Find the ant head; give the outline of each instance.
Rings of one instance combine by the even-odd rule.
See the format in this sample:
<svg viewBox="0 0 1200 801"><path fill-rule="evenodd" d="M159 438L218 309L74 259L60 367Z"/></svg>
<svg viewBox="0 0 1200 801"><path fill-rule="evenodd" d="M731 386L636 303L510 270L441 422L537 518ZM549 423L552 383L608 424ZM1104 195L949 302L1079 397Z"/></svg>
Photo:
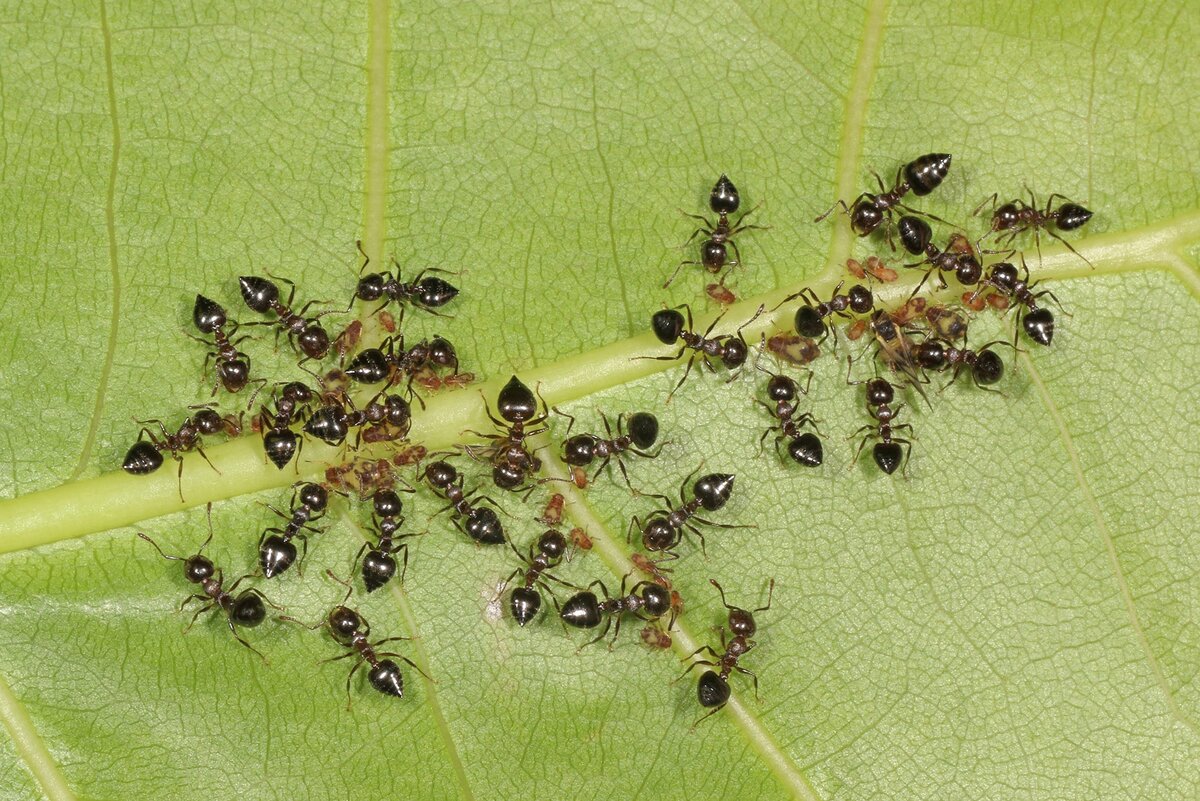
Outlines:
<svg viewBox="0 0 1200 801"><path fill-rule="evenodd" d="M635 445L643 449L648 448L656 442L659 430L659 424L656 417L652 414L647 412L638 412L629 417L627 424L628 433Z"/></svg>
<svg viewBox="0 0 1200 801"><path fill-rule="evenodd" d="M319 511L326 508L328 501L328 492L324 487L319 484L313 483L305 483L300 486L298 494L299 499L302 504L312 510Z"/></svg>
<svg viewBox="0 0 1200 801"><path fill-rule="evenodd" d="M813 338L819 337L825 334L825 325L820 315L814 307L807 305L802 305L796 311L794 323L797 333L804 337Z"/></svg>
<svg viewBox="0 0 1200 801"><path fill-rule="evenodd" d="M226 310L214 301L201 295L197 294L193 311L193 321L197 329L206 334L210 334L222 328L227 322Z"/></svg>
<svg viewBox="0 0 1200 801"><path fill-rule="evenodd" d="M923 155L904 166L904 178L914 195L924 196L930 193L940 185L946 176L950 167L952 158L950 154L935 153Z"/></svg>
<svg viewBox="0 0 1200 801"><path fill-rule="evenodd" d="M198 584L212 577L216 571L213 562L206 557L198 554L185 558L184 565L184 571L186 579L190 582Z"/></svg>
<svg viewBox="0 0 1200 801"><path fill-rule="evenodd" d="M816 467L823 463L823 447L821 441L817 435L811 432L805 432L788 444L788 452L792 459L798 463L810 467Z"/></svg>
<svg viewBox="0 0 1200 801"><path fill-rule="evenodd" d="M1062 204L1057 211L1057 227L1062 230L1075 230L1087 223L1093 215L1093 212L1076 203L1068 202Z"/></svg>
<svg viewBox="0 0 1200 801"><path fill-rule="evenodd" d="M214 410L210 408L203 408L198 410L191 417L192 421L196 428L201 434L210 435L218 433L222 430L223 423L220 415Z"/></svg>
<svg viewBox="0 0 1200 801"><path fill-rule="evenodd" d="M724 342L724 350L721 360L727 369L734 369L744 365L748 357L749 348L744 339L739 336L731 337Z"/></svg>
<svg viewBox="0 0 1200 801"><path fill-rule="evenodd" d="M675 309L664 309L653 314L651 321L651 327L656 337L664 344L673 344L684 330L685 323L683 314Z"/></svg>
<svg viewBox="0 0 1200 801"><path fill-rule="evenodd" d="M360 615L356 612L343 605L339 605L330 612L327 619L327 624L334 638L340 642L347 643L353 639L354 634L363 627L363 621Z"/></svg>
<svg viewBox="0 0 1200 801"><path fill-rule="evenodd" d="M476 507L469 514L465 525L466 533L473 539L484 544L503 544L506 540L502 525L495 511L489 507Z"/></svg>
<svg viewBox="0 0 1200 801"><path fill-rule="evenodd" d="M568 438L563 444L564 461L568 464L574 466L585 466L591 464L595 457L596 438L588 433Z"/></svg>
<svg viewBox="0 0 1200 801"><path fill-rule="evenodd" d="M457 371L458 364L456 352L452 344L447 340L439 336L435 336L429 343L429 360L435 364L442 367L452 367Z"/></svg>
<svg viewBox="0 0 1200 801"><path fill-rule="evenodd" d="M345 371L348 376L356 382L366 384L378 383L386 379L389 373L389 366L387 360L382 351L376 348L369 348L358 353L351 362Z"/></svg>
<svg viewBox="0 0 1200 801"><path fill-rule="evenodd" d="M930 243L932 238L932 229L926 221L918 217L906 215L901 217L897 225L898 234L903 246L910 254L917 255L923 254Z"/></svg>
<svg viewBox="0 0 1200 801"><path fill-rule="evenodd" d="M740 197L737 189L727 176L722 174L712 189L709 201L710 207L714 213L726 215L736 212L740 205Z"/></svg>
<svg viewBox="0 0 1200 801"><path fill-rule="evenodd" d="M122 467L126 472L137 475L148 474L158 469L163 463L163 456L152 443L144 440L139 440L128 451L123 462Z"/></svg>
<svg viewBox="0 0 1200 801"><path fill-rule="evenodd" d="M860 284L856 284L848 290L849 304L852 311L859 314L864 314L870 312L873 307L873 296L871 291L866 287Z"/></svg>
<svg viewBox="0 0 1200 801"><path fill-rule="evenodd" d="M451 465L444 461L437 461L428 465L425 472L425 477L433 487L444 489L454 484L458 477L457 470Z"/></svg>
<svg viewBox="0 0 1200 801"><path fill-rule="evenodd" d="M648 612L656 618L665 614L671 609L671 591L656 583L645 583L642 590L642 599Z"/></svg>
<svg viewBox="0 0 1200 801"><path fill-rule="evenodd" d="M982 350L977 354L975 362L972 367L972 373L975 381L981 385L989 385L997 383L1003 376L1004 368L1003 361L993 350Z"/></svg>
<svg viewBox="0 0 1200 801"><path fill-rule="evenodd" d="M777 402L794 400L797 393L797 386L794 380L787 376L775 374L772 374L768 382L767 387L768 397L773 401Z"/></svg>
<svg viewBox="0 0 1200 801"><path fill-rule="evenodd" d="M380 299L384 294L386 282L383 275L376 273L371 273L359 279L356 290L356 297L362 300L370 302Z"/></svg>
<svg viewBox="0 0 1200 801"><path fill-rule="evenodd" d="M435 308L445 305L460 293L458 289L443 279L431 276L422 279L417 285L417 300L420 305L427 308Z"/></svg>
<svg viewBox="0 0 1200 801"><path fill-rule="evenodd" d="M881 224L884 218L884 212L879 209L877 205L878 198L872 194L866 194L853 205L850 214L851 227L858 236L867 236Z"/></svg>
<svg viewBox="0 0 1200 801"><path fill-rule="evenodd" d="M239 280L239 285L242 296L248 307L257 312L262 313L268 312L279 299L279 291L277 286L272 282L257 276L241 276Z"/></svg>
<svg viewBox="0 0 1200 801"><path fill-rule="evenodd" d="M995 209L991 225L993 230L1006 230L1017 226L1020 219L1020 212L1017 203L1013 202L1007 202Z"/></svg>
<svg viewBox="0 0 1200 801"><path fill-rule="evenodd" d="M878 378L874 378L867 382L866 395L868 405L877 406L891 403L894 398L894 388L886 379Z"/></svg>
<svg viewBox="0 0 1200 801"><path fill-rule="evenodd" d="M697 480L693 488L695 495L705 510L714 511L723 507L729 499L735 480L735 475L715 473L703 476Z"/></svg>
<svg viewBox="0 0 1200 801"><path fill-rule="evenodd" d="M379 517L396 517L402 514L403 507L402 502L398 495L394 490L378 490L374 495L372 501L375 515Z"/></svg>
<svg viewBox="0 0 1200 801"><path fill-rule="evenodd" d="M735 635L739 636L752 637L756 632L756 624L752 613L746 610L734 607L729 609L728 621L728 625L731 632Z"/></svg>
<svg viewBox="0 0 1200 801"><path fill-rule="evenodd" d="M725 244L712 240L706 240L702 247L701 260L704 267L711 272L718 272L726 264L728 257L728 251Z"/></svg>
<svg viewBox="0 0 1200 801"><path fill-rule="evenodd" d="M232 393L238 392L246 386L249 380L249 364L243 359L233 359L228 361L223 361L217 368L218 377L226 390Z"/></svg>
<svg viewBox="0 0 1200 801"><path fill-rule="evenodd" d="M672 526L666 517L660 516L655 516L646 523L642 533L642 541L645 548L650 551L665 551L676 544L679 533L676 528Z"/></svg>
<svg viewBox="0 0 1200 801"><path fill-rule="evenodd" d="M411 407L407 400L399 396L394 395L390 395L385 399L386 419L389 424L401 428L406 426L411 421Z"/></svg>
<svg viewBox="0 0 1200 801"><path fill-rule="evenodd" d="M537 413L537 404L533 392L514 375L510 380L501 390L497 397L497 409L501 417L511 423L522 422L532 419Z"/></svg>
<svg viewBox="0 0 1200 801"><path fill-rule="evenodd" d="M996 285L999 289L1010 291L1014 288L1018 278L1018 271L1014 264L1006 262L1000 262L992 265L991 270L991 282Z"/></svg>
<svg viewBox="0 0 1200 801"><path fill-rule="evenodd" d="M977 259L972 254L960 254L955 261L956 265L955 270L956 277L960 284L964 286L973 286L977 284L982 276L982 267Z"/></svg>
<svg viewBox="0 0 1200 801"><path fill-rule="evenodd" d="M314 359L320 359L324 357L330 348L330 340L328 334L319 324L311 323L301 332L297 340L300 350L308 357Z"/></svg>
<svg viewBox="0 0 1200 801"><path fill-rule="evenodd" d="M271 431L265 434L263 438L264 449L268 457L275 466L281 470L288 464L296 452L298 439L295 433L289 429L278 431Z"/></svg>
<svg viewBox="0 0 1200 801"><path fill-rule="evenodd" d="M537 544L538 551L552 559L559 559L566 554L567 546L567 542L564 536L559 532L555 530L548 530L539 537Z"/></svg>

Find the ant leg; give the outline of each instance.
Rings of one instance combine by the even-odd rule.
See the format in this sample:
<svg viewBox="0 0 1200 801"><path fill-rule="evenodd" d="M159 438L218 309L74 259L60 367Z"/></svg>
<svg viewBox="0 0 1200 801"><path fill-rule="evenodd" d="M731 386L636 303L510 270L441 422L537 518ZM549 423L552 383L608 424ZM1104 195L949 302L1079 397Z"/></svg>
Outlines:
<svg viewBox="0 0 1200 801"><path fill-rule="evenodd" d="M348 674L346 682L347 710L351 709L352 705L351 686L352 680L356 672L361 668L364 662L361 658L354 666Z"/></svg>
<svg viewBox="0 0 1200 801"><path fill-rule="evenodd" d="M814 219L813 222L818 223L822 221L826 218L839 206L841 206L843 213L850 214L850 207L843 201L839 199L825 212ZM863 197L861 195L852 203L856 203Z"/></svg>
<svg viewBox="0 0 1200 801"><path fill-rule="evenodd" d="M768 600L766 605L750 611L756 613L766 611L770 609L773 598L773 591L775 582L772 577L769 584Z"/></svg>
<svg viewBox="0 0 1200 801"><path fill-rule="evenodd" d="M690 374L697 354L693 354L689 359L684 374L668 395L666 403L669 403L675 392L683 385ZM682 350L680 355L682 357ZM708 363L706 359L705 363Z"/></svg>
<svg viewBox="0 0 1200 801"><path fill-rule="evenodd" d="M756 674L742 667L735 665L733 669L742 674L750 676L752 681L752 685L755 693L756 701L761 701L759 690L758 680Z"/></svg>
<svg viewBox="0 0 1200 801"><path fill-rule="evenodd" d="M994 210L995 205L998 200L998 193L994 192L990 197L983 199L985 200L971 212L972 216L977 216L984 206L990 202Z"/></svg>
<svg viewBox="0 0 1200 801"><path fill-rule="evenodd" d="M178 607L176 611L177 614L182 613L185 607L194 600L198 600L205 601L209 600L209 596L205 595L193 594L185 598Z"/></svg>
<svg viewBox="0 0 1200 801"><path fill-rule="evenodd" d="M214 608L215 606L215 602L210 602L198 609L187 625L183 630L184 635L188 633L200 615Z"/></svg>
<svg viewBox="0 0 1200 801"><path fill-rule="evenodd" d="M410 658L394 652L382 652L378 655L395 657L406 663L423 676L427 680L433 683L438 683L433 679L414 662Z"/></svg>
<svg viewBox="0 0 1200 801"><path fill-rule="evenodd" d="M566 434L568 437L576 420L576 418L562 411L556 407L551 407L556 414L557 414L570 420Z"/></svg>
<svg viewBox="0 0 1200 801"><path fill-rule="evenodd" d="M264 664L270 664L266 656L238 634L232 620L227 620L228 625L234 637L237 641L260 657Z"/></svg>
<svg viewBox="0 0 1200 801"><path fill-rule="evenodd" d="M1046 234L1060 242L1075 255L1081 259L1093 269L1095 269L1095 265L1091 263L1088 259L1080 254L1068 241L1048 229L1045 229Z"/></svg>
<svg viewBox="0 0 1200 801"><path fill-rule="evenodd" d="M675 356L661 356L657 357L641 356L632 357L631 360L648 360L675 361L681 359L687 351L687 347L682 347Z"/></svg>
<svg viewBox="0 0 1200 801"><path fill-rule="evenodd" d="M612 618L610 615L606 620L603 628L598 636L580 646L579 650L595 643L599 641L605 637L612 624Z"/></svg>

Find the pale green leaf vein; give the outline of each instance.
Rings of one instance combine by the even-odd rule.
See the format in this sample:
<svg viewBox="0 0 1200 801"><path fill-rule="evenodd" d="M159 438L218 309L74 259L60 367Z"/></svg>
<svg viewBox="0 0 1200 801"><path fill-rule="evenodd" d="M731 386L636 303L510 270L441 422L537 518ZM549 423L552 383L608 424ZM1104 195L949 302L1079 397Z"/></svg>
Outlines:
<svg viewBox="0 0 1200 801"><path fill-rule="evenodd" d="M24 707L4 678L0 675L0 718L13 741L18 755L26 764L48 799L52 801L74 801L75 797L59 767L52 757Z"/></svg>

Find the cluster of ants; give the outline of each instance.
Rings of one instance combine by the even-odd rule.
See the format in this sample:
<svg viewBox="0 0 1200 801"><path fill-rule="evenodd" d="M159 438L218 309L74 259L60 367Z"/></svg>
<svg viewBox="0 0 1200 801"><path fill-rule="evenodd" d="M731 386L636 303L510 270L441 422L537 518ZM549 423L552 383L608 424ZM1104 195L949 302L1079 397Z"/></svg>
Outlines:
<svg viewBox="0 0 1200 801"><path fill-rule="evenodd" d="M509 614L522 627L535 619L548 592L564 625L600 631L587 645L611 635L615 644L625 617L646 621L641 640L654 648L670 648L670 632L684 605L666 564L678 558L687 533L705 547L701 527L744 528L707 517L727 506L736 478L726 472L697 476L698 467L680 485L678 500L633 489L625 462L632 456L655 458L659 434L658 419L648 411L617 415L615 425L601 412L604 434L570 434L576 419L552 407L514 375L495 397L495 414L483 400L495 433L469 431L484 443L459 446L466 457L488 464L495 486L526 498L544 482L536 438L548 432L551 411L569 420L560 455L580 489L594 481L614 462L634 495L658 500L663 505L644 519L634 515L628 528L631 543L637 535L644 552L632 554L631 563L646 577L612 594L602 580L581 587L553 575L573 545L584 551L592 546L582 529L561 534L565 497L554 492L537 520L548 527L523 553L506 533L494 500L467 488L449 453L420 466L429 454L419 444L407 444L413 401L424 405L419 389L462 388L475 377L460 371L455 348L437 336L408 347L387 307L396 303L434 313L455 298L459 290L427 269L406 283L394 272L365 274L365 260L350 306L356 301L384 301L374 312L389 335L379 346L356 350L363 324L353 322L331 339L319 320L331 311L308 314L314 302L293 310L295 285L283 302L278 284L252 275L238 279L245 306L269 319L241 324L274 326L300 356L299 365L316 380L275 383L251 425L261 435L265 457L282 471L302 450L305 433L355 454L338 467L329 467L324 482L297 482L287 512L267 506L285 522L257 540L257 569L226 586L222 572L202 552L185 557L158 553L183 563L186 580L200 588L179 607L201 602L188 628L206 611L219 611L238 642L261 656L238 630L257 626L267 619L267 605L283 611L256 588L237 589L247 578L277 579L295 564L301 574L314 525L327 513L331 492L371 502L373 539L363 544L352 562L366 592L405 580L409 554L400 492L417 492L396 475L396 468L417 465L417 474L451 514L455 527L478 545L508 545L521 562L498 587L495 601L507 593ZM1053 338L1054 318L1038 301L1049 294L1006 260L984 268L979 256L1015 250L983 249L983 242L993 236L1002 248L1023 232L1062 232L1082 227L1092 212L1055 194L1040 208L1033 196L997 206L994 194L991 227L976 244L958 230L943 250L933 245L930 222L946 221L907 206L902 199L930 194L946 178L952 157L945 154L921 155L898 170L893 186L839 205L860 237L882 229L889 243L894 230L905 250L922 260L904 266L926 271L905 305L892 312L877 308L869 285L839 283L827 301L806 288L784 299L775 309L799 299L793 329L763 339L758 356L768 349L783 362L802 365L814 360L830 337L838 345L838 322L847 322L846 339L861 339L869 331L877 358L897 379L850 380L853 357L847 357L847 384L864 385L871 420L854 435L863 434L854 458L874 439L873 460L885 474L907 465L911 442L896 435L912 426L896 422L898 389L912 388L923 396L931 373L951 371L950 383L967 371L978 387L989 390L1005 372L994 346L1017 347L1018 332L1047 347ZM345 598L323 620L308 625L284 614L278 620L328 631L347 652L338 658L355 658L346 682L347 703L354 674L366 664L369 683L377 692L403 697L403 679L396 658L421 671L408 657L379 649L407 637L371 640L369 623L348 604L354 583L324 572L347 588ZM711 335L720 316L703 333L696 332L688 305L655 312L650 328L664 345L679 345L677 353L636 358L688 361L672 396L689 376L697 359L711 371L724 366L732 381L751 356L742 330L766 310L762 307L733 334ZM722 708L729 699L733 671L758 678L738 660L755 646L755 614L770 609L774 580L765 606L749 611L727 603L722 586L710 578L728 612L720 650L705 644L686 659L685 676L699 665L698 701L708 712L697 723ZM243 415L220 414L210 402L193 410L173 432L160 420L147 420L122 467L132 474L147 474L161 468L165 452L179 463L180 496L182 500L182 455L195 449L206 461L201 438L223 432L236 437L243 429ZM759 443L773 434L779 457L809 467L821 466L825 452L811 412L799 412L798 395L808 394L812 373L802 389L797 380L756 367L767 375L766 401L755 401L773 416ZM213 394L256 386L247 408L252 408L267 379L251 379L251 359L239 348L246 339L221 305L197 294L192 318L215 366ZM699 265L720 279L707 293L722 303L733 298L724 284L729 270L742 262L736 235L759 226L729 221L741 204L737 189L723 174L710 193L709 207L718 219L704 221L688 241L702 237ZM968 310L1017 307L1013 341L967 347ZM927 305L916 293L932 276L944 288L955 279L964 289L962 309ZM846 266L857 278L893 282L898 275L875 256ZM362 446L398 442L389 458L363 458ZM359 408L349 390L354 385L384 385ZM339 366L322 375L303 367L336 353ZM561 604L551 584L573 590Z"/></svg>

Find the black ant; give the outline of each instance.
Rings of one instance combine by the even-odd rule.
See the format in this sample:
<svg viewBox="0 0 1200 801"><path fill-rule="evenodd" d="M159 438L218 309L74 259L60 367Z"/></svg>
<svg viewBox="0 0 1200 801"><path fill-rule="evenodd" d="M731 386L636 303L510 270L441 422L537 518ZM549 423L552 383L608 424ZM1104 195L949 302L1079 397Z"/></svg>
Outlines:
<svg viewBox="0 0 1200 801"><path fill-rule="evenodd" d="M616 624L610 649L618 637L624 613L632 614L644 621L655 620L672 611L671 590L658 583L644 580L638 582L626 593L628 574L622 578L619 596L612 599L605 584L598 580L591 582L587 589L569 598L560 609L560 618L566 624L576 628L596 628L604 619L604 627L596 637L586 643L582 647L598 642L606 636L615 618ZM590 588L598 586L604 596L605 601L600 601ZM668 630L673 627L675 618L673 613L667 626Z"/></svg>
<svg viewBox="0 0 1200 801"><path fill-rule="evenodd" d="M533 392L514 375L497 395L497 411L502 419L496 419L484 398L485 411L492 423L504 433L487 435L476 431L468 432L487 438L492 444L482 447L466 446L465 451L474 459L487 458L493 466L492 476L496 487L517 491L541 466L541 460L528 450L526 440L549 429L544 424L549 416L543 400L540 414L538 401Z"/></svg>
<svg viewBox="0 0 1200 801"><path fill-rule="evenodd" d="M365 664L369 665L368 682L374 690L389 696L403 698L403 678L397 663L391 659L382 657L394 657L410 665L429 681L433 680L410 659L394 652L383 652L376 650L381 646L390 642L411 640L409 637L390 637L370 642L370 625L358 612L345 606L352 590L351 585L327 570L326 574L332 579L347 587L347 593L341 604L330 611L326 619L314 625L307 625L291 617L283 616L279 619L296 623L310 629L327 628L336 642L349 650L341 656L325 659L320 662L332 662L351 657L356 658L355 664L348 674L346 683L347 709L352 705L350 688L355 673Z"/></svg>
<svg viewBox="0 0 1200 801"><path fill-rule="evenodd" d="M174 433L169 432L162 420L156 419L137 421L143 425L138 440L127 452L122 467L126 472L137 475L144 475L156 471L163 463L162 451L169 451L178 464L179 487L180 499L183 500L182 485L183 453L196 450L216 472L221 473L207 457L202 447L202 436L216 434L225 429L227 421L210 405L188 407L197 410L185 419ZM161 438L145 426L156 423L161 433Z"/></svg>
<svg viewBox="0 0 1200 801"><path fill-rule="evenodd" d="M519 625L523 627L533 619L541 608L541 597L536 587L541 587L549 592L550 588L546 581L548 579L568 587L575 587L547 572L559 564L567 551L567 539L558 531L551 529L546 531L530 546L528 554L523 554L510 542L510 547L528 567L515 569L503 582L497 593L498 598L514 578L522 575L523 585L512 590L509 606L510 612Z"/></svg>
<svg viewBox="0 0 1200 801"><path fill-rule="evenodd" d="M1018 311L1019 328L1023 327L1027 335L1038 344L1049 347L1053 338L1055 325L1053 313L1045 307L1039 307L1037 299L1046 296L1050 297L1061 308L1061 304L1055 295L1049 290L1033 291L1039 282L1031 282L1027 265L1023 263L1024 279L1020 278L1017 268L1009 262L1000 262L990 266L988 273L981 282L982 286L972 295L971 300L986 288L990 288L1001 295L1019 303L1024 308ZM1017 336L1014 331L1014 348Z"/></svg>
<svg viewBox="0 0 1200 801"><path fill-rule="evenodd" d="M838 200L828 211L813 220L819 222L827 217L839 206L849 215L852 230L861 238L870 234L886 219L891 220L894 208L900 208L915 213L919 213L902 203L901 199L910 191L917 196L926 196L940 185L948 173L952 158L950 154L933 153L924 155L898 168L891 190L886 189L878 174L873 173L880 189L880 194L863 193L848 207L844 201ZM925 214L932 219L939 219Z"/></svg>
<svg viewBox="0 0 1200 801"><path fill-rule="evenodd" d="M301 382L290 382L283 385L274 402L275 408L273 413L265 406L261 409L259 418L263 441L264 450L267 456L278 469L282 470L302 448L303 439L290 429L314 398L313 392Z"/></svg>
<svg viewBox="0 0 1200 801"><path fill-rule="evenodd" d="M358 383L373 384L387 380L391 384L398 383L402 376L408 375L406 391L413 396L412 384L419 374L425 371L436 372L447 367L457 376L459 365L456 352L452 344L444 338L436 336L429 340L423 340L406 350L403 335L386 338L378 348L365 349L357 354L345 371L348 376ZM418 403L425 404L417 395Z"/></svg>
<svg viewBox="0 0 1200 801"><path fill-rule="evenodd" d="M297 551L292 539L299 539L304 547L298 568L302 576L302 562L307 553L307 532L319 533L323 530L312 527L312 523L324 516L328 501L328 491L319 484L303 483L294 490L289 513L285 513L266 503L267 508L286 521L284 528L273 527L265 529L259 540L259 563L264 577L269 579L284 572L296 561Z"/></svg>
<svg viewBox="0 0 1200 801"><path fill-rule="evenodd" d="M344 397L344 405L336 403L321 407L310 416L304 427L305 432L335 446L343 443L352 428L359 428L354 446L356 450L364 439L369 443L403 438L407 433L411 424L411 408L407 400L397 395L385 395L381 392L370 399L362 410L357 409L349 396Z"/></svg>
<svg viewBox="0 0 1200 801"><path fill-rule="evenodd" d="M1051 230L1052 225L1062 231L1077 230L1087 223L1093 215L1092 211L1058 193L1051 194L1047 199L1044 209L1040 209L1034 193L1027 188L1031 201L1027 204L1023 199L1015 199L996 207L998 192L984 200L972 213L976 216L990 201L993 211L989 233L997 235L997 244L1003 239L1004 243L1001 247L1007 246L1019 234L1030 230L1034 232L1036 247L1040 256L1040 234L1044 231L1047 235L1061 243L1090 266L1094 268L1090 261L1077 252L1070 243ZM1055 197L1064 201L1056 208L1052 208Z"/></svg>
<svg viewBox="0 0 1200 801"><path fill-rule="evenodd" d="M704 538L696 523L723 528L746 528L742 526L717 523L696 515L699 510L716 511L725 506L731 494L735 479L735 475L715 473L703 476L692 486L692 498L688 499L686 492L688 482L699 472L699 467L683 480L680 487L680 507L674 508L671 499L663 495L651 494L647 496L663 501L667 509L653 513L644 525L636 515L631 521L628 534L630 541L634 530L641 530L643 547L652 552L664 552L669 555L661 561L679 557L672 549L680 543L685 529L695 534L699 539L704 550Z"/></svg>
<svg viewBox="0 0 1200 801"><path fill-rule="evenodd" d="M683 212L687 216L700 221L704 224L695 230L686 242L685 247L702 234L708 238L701 244L701 261L682 261L662 288L667 288L674 280L682 266L699 264L712 274L717 274L727 267L731 268L740 264L740 252L734 238L740 232L754 229L765 230L764 226L743 224L744 220L754 209L742 215L736 223L730 224L728 215L735 213L740 205L740 196L736 188L726 175L722 174L710 192L709 207L718 217L715 226L707 217ZM735 260L729 262L727 245L733 249ZM720 285L724 285L724 275L720 280Z"/></svg>
<svg viewBox="0 0 1200 801"><path fill-rule="evenodd" d="M977 350L968 348L965 343L961 348L948 341L938 338L928 338L917 347L915 357L922 368L941 372L953 366L953 374L947 385L955 381L963 369L968 369L975 385L984 390L996 392L991 386L1002 379L1004 371L1003 360L990 348L994 345L1010 343L999 341L988 342Z"/></svg>
<svg viewBox="0 0 1200 801"><path fill-rule="evenodd" d="M441 511L453 509L457 517L456 524L471 539L484 544L500 544L506 541L502 525L495 511L490 508L476 505L471 500L478 492L465 493L462 486L462 478L454 467L445 461L437 461L428 465L425 471L426 479L437 494L451 503ZM490 498L482 497L479 499L492 502Z"/></svg>
<svg viewBox="0 0 1200 801"><path fill-rule="evenodd" d="M836 326L827 326L826 319L834 315L846 319L853 319L847 309L856 314L866 314L874 308L874 299L871 291L863 285L855 284L843 295L840 291L845 281L840 281L834 289L828 302L822 302L811 288L806 287L782 300L775 309L797 298L803 299L804 303L797 310L794 322L797 333L810 339L818 338L818 346L832 331L836 340Z"/></svg>
<svg viewBox="0 0 1200 801"><path fill-rule="evenodd" d="M250 337L242 337L236 342L231 341L223 329L228 324L227 313L223 307L202 295L197 294L193 310L193 321L197 329L203 333L213 335L214 341L210 343L203 339L190 334L189 336L215 349L207 354L204 365L206 372L209 359L215 359L214 367L218 381L214 386L212 394L216 394L218 386L223 386L228 392L237 393L248 384L251 365L249 357L237 349L237 344ZM235 332L238 324L232 323Z"/></svg>
<svg viewBox="0 0 1200 801"><path fill-rule="evenodd" d="M811 467L819 466L823 461L823 445L817 433L801 431L802 426L808 425L816 429L815 420L811 413L796 414L796 400L798 391L807 394L812 378L811 371L805 389L800 390L797 383L790 377L764 371L770 376L767 385L767 393L774 406L762 401L755 401L768 410L779 421L765 431L760 439L760 454L766 437L773 432L778 432L774 439L777 452L781 441L788 440L787 450L790 457L799 464Z"/></svg>
<svg viewBox="0 0 1200 801"><path fill-rule="evenodd" d="M407 302L438 315L435 309L449 303L460 291L448 282L435 276L425 277L427 272L447 272L433 268L428 268L418 273L411 282L402 282L399 277L399 264L393 256L392 261L396 268L396 275L389 271L362 275L370 261L359 240L357 246L364 259L354 297L347 311L352 307L354 298L369 302L386 298L373 314L377 313L393 302L402 303Z"/></svg>
<svg viewBox="0 0 1200 801"><path fill-rule="evenodd" d="M884 378L874 378L866 382L848 380L850 362L848 358L847 383L853 385L866 383L866 399L869 414L877 420L876 424L864 426L852 434L851 438L863 432L867 432L856 451L851 464L856 463L867 441L874 436L879 440L873 447L872 455L878 467L887 474L892 475L904 459L905 452L901 448L902 444L908 453L912 453L910 440L894 437L892 432L907 429L911 434L912 428L910 424L893 425L893 420L904 404L900 404L893 408L891 405L895 396L894 386Z"/></svg>
<svg viewBox="0 0 1200 801"><path fill-rule="evenodd" d="M678 361L690 349L694 351L688 360L684 374L668 395L667 402L687 379L697 357L702 357L703 364L715 373L712 360L718 360L731 374L726 383L733 381L737 375L735 371L746 363L749 347L740 332L765 311L761 305L753 317L737 329L734 334L726 334L713 337L709 336L724 315L719 315L702 334L695 333L691 309L687 303L674 308L661 310L652 316L651 325L654 334L663 344L668 345L681 341L682 345L674 356L637 356L634 360L644 359L666 361ZM686 313L686 323L684 315L677 310L682 308Z"/></svg>
<svg viewBox="0 0 1200 801"><path fill-rule="evenodd" d="M188 596L180 605L178 611L182 611L193 599L205 603L195 613L184 631L189 631L201 614L218 607L224 613L229 629L237 641L267 662L266 657L243 638L237 631L237 627L254 628L261 624L266 618L265 603L279 609L257 589L249 588L234 596L237 588L250 574L240 577L226 590L223 585L223 572L201 553L213 538L210 503L207 507L209 534L196 553L187 557L168 555L146 533L138 532L138 536L153 545L164 559L183 562L184 574L188 582L199 585L203 592Z"/></svg>
<svg viewBox="0 0 1200 801"><path fill-rule="evenodd" d="M607 439L591 434L576 435L565 440L562 445L564 463L576 467L586 467L598 459L602 460L592 478L593 482L614 457L628 486L632 490L623 457L626 452L649 458L656 458L661 451L653 453L646 452L657 441L659 426L657 418L649 412L637 412L628 417L628 434L624 414L618 416L616 426L617 436L613 437L613 430L606 415L599 413L605 427ZM571 415L559 412L569 419L568 433L576 420Z"/></svg>
<svg viewBox="0 0 1200 801"><path fill-rule="evenodd" d="M757 645L753 639L757 629L753 614L771 609L774 581L770 581L767 604L751 611L728 605L721 585L711 578L710 583L718 589L723 605L728 611L727 628L732 635L727 641L723 630L721 636L722 654L708 645L700 647L687 658L692 659L702 652L707 652L714 660L693 660L680 678L687 676L695 667L702 665L718 668L717 672L709 669L701 675L698 685L698 700L701 706L711 710L694 723L692 728L721 709L728 701L730 694L728 678L733 671L750 676L753 683L756 698L758 698L758 682L756 674L738 665L739 659Z"/></svg>
<svg viewBox="0 0 1200 801"><path fill-rule="evenodd" d="M940 250L932 244L932 230L928 223L918 217L902 216L898 224L898 230L902 245L911 254L924 256L924 261L904 265L910 268L918 268L926 264L930 265L924 276L914 289L910 297L914 297L935 271L941 288L948 286L943 274L951 271L962 286L973 286L979 282L983 271L972 246L964 235L957 233L953 234L944 250Z"/></svg>
<svg viewBox="0 0 1200 801"><path fill-rule="evenodd" d="M276 284L263 278L255 276L241 276L239 280L241 294L248 307L262 314L273 312L277 318L274 322L279 331L286 332L291 343L304 357L303 361L323 358L328 352L331 344L329 335L317 321L333 311L322 312L310 318L305 317L306 312L317 301L310 301L297 312L291 309L296 289L295 284L287 279L277 278L291 287L287 301L280 303L280 291ZM268 325L272 323L249 323L248 325Z"/></svg>
<svg viewBox="0 0 1200 801"><path fill-rule="evenodd" d="M376 544L364 543L355 559L362 559L362 578L368 593L373 592L391 580L396 573L397 565L393 555L403 551L403 567L401 571L401 583L403 583L408 561L408 545L400 541L417 535L397 533L404 520L401 516L403 507L401 499L393 489L377 491L373 496L372 502L378 539Z"/></svg>

